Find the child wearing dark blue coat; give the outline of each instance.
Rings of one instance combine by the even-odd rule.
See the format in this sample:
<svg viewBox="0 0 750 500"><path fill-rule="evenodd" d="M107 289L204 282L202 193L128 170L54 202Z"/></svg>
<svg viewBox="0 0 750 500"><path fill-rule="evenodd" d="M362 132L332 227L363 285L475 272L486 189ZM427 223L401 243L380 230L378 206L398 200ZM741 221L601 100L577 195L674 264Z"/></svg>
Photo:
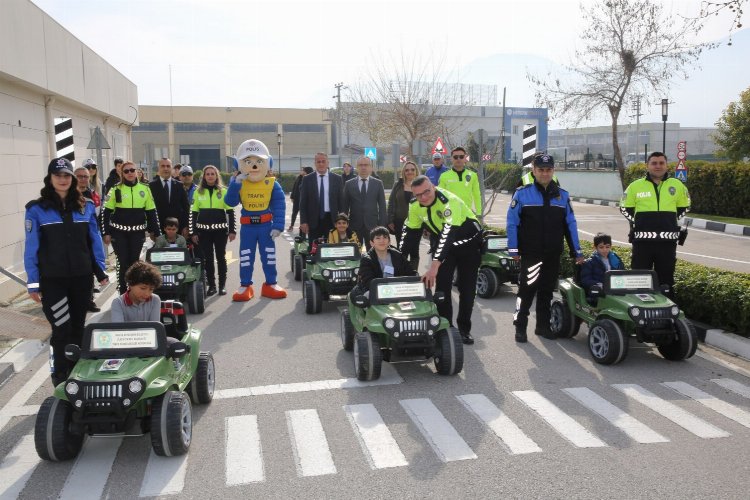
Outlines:
<svg viewBox="0 0 750 500"><path fill-rule="evenodd" d="M593 285L603 283L605 272L611 270L623 270L624 266L621 259L615 252L611 251L612 241L610 235L600 232L594 238L595 250L589 258L583 263L581 271L581 282L588 295Z"/></svg>

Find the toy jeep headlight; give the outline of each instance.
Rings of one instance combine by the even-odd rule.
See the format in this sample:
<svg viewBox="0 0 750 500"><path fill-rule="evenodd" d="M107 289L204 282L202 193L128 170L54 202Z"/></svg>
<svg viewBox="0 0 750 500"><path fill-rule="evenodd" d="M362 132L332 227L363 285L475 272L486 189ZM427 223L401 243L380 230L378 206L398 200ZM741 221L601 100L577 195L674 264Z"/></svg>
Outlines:
<svg viewBox="0 0 750 500"><path fill-rule="evenodd" d="M79 385L74 381L69 381L65 386L65 393L71 396L75 396L79 391Z"/></svg>
<svg viewBox="0 0 750 500"><path fill-rule="evenodd" d="M387 330L393 330L396 325L396 324L395 320L391 318L387 318L384 322L384 325Z"/></svg>
<svg viewBox="0 0 750 500"><path fill-rule="evenodd" d="M133 394L137 394L141 392L143 389L143 383L138 379L134 379L128 384L128 388L129 392Z"/></svg>
<svg viewBox="0 0 750 500"><path fill-rule="evenodd" d="M671 311L672 316L676 317L679 316L680 310L678 306L676 305L672 305L670 313Z"/></svg>
<svg viewBox="0 0 750 500"><path fill-rule="evenodd" d="M429 321L430 325L434 327L436 327L439 325L440 321L440 320L439 316L432 316Z"/></svg>
<svg viewBox="0 0 750 500"><path fill-rule="evenodd" d="M323 277L328 278L331 276L331 271L328 269L324 269L322 272Z"/></svg>
<svg viewBox="0 0 750 500"><path fill-rule="evenodd" d="M180 281L181 281L185 279L185 274L183 272L179 272L177 275L177 279Z"/></svg>
<svg viewBox="0 0 750 500"><path fill-rule="evenodd" d="M359 267L355 267L353 271L354 275L358 275L359 269Z"/></svg>
<svg viewBox="0 0 750 500"><path fill-rule="evenodd" d="M506 266L507 266L508 262L508 260L504 258L500 260L501 265Z"/></svg>
<svg viewBox="0 0 750 500"><path fill-rule="evenodd" d="M631 318L636 319L641 315L641 311L640 308L636 307L631 307L628 312L631 317Z"/></svg>

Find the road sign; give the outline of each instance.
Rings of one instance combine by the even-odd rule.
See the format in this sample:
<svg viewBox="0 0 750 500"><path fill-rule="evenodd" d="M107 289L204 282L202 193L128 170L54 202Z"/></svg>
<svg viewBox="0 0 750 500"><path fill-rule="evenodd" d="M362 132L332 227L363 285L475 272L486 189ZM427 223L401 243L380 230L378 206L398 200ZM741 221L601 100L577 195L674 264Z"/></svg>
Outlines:
<svg viewBox="0 0 750 500"><path fill-rule="evenodd" d="M445 147L443 141L440 137L438 137L434 144L432 151L432 154L438 153L443 154L447 153L446 152Z"/></svg>
<svg viewBox="0 0 750 500"><path fill-rule="evenodd" d="M399 159L401 163L406 163L407 160L407 156L405 155L400 155Z"/></svg>
<svg viewBox="0 0 750 500"><path fill-rule="evenodd" d="M677 155L678 161L675 170L675 178L679 179L684 183L686 183L688 178L688 169L686 165L687 153L686 141L679 141L677 147Z"/></svg>
<svg viewBox="0 0 750 500"><path fill-rule="evenodd" d="M368 147L364 148L364 155L368 158L373 161L377 160L377 152L375 147Z"/></svg>
<svg viewBox="0 0 750 500"><path fill-rule="evenodd" d="M490 154L485 154L483 155L482 156L482 161L490 161L492 159L492 155Z"/></svg>
<svg viewBox="0 0 750 500"><path fill-rule="evenodd" d="M676 178L684 183L686 183L688 178L687 170L680 170L675 172L675 176Z"/></svg>

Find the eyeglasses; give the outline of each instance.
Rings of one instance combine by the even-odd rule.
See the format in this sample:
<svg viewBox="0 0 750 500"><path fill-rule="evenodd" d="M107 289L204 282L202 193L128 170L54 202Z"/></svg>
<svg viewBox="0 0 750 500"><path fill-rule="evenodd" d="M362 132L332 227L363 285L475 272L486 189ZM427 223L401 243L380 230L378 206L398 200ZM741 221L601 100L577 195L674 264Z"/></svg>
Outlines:
<svg viewBox="0 0 750 500"><path fill-rule="evenodd" d="M455 159L464 159L465 157L465 155L453 155L452 158Z"/></svg>
<svg viewBox="0 0 750 500"><path fill-rule="evenodd" d="M417 192L412 191L413 196L416 198L421 198L430 193L431 193L432 189L428 189L420 193L415 193Z"/></svg>
<svg viewBox="0 0 750 500"><path fill-rule="evenodd" d="M76 178L81 179L88 179L91 177L88 175L76 175Z"/></svg>
<svg viewBox="0 0 750 500"><path fill-rule="evenodd" d="M440 161L443 159L441 158L433 158L433 161Z"/></svg>
<svg viewBox="0 0 750 500"><path fill-rule="evenodd" d="M136 171L135 167L130 169L122 169L122 173L126 174L131 173L137 172Z"/></svg>
<svg viewBox="0 0 750 500"><path fill-rule="evenodd" d="M188 172L184 172L179 175L183 176L192 176L193 174Z"/></svg>

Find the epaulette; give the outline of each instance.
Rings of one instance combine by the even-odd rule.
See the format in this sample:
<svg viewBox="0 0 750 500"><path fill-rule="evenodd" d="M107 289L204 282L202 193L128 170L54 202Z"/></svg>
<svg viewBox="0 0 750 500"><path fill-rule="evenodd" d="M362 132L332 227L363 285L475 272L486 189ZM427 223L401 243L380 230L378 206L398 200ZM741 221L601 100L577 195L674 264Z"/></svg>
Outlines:
<svg viewBox="0 0 750 500"><path fill-rule="evenodd" d="M445 194L438 190L436 190L436 195L439 200L443 203L447 203L449 200L449 199Z"/></svg>
<svg viewBox="0 0 750 500"><path fill-rule="evenodd" d="M40 203L41 200L39 199L29 201L25 206L26 211L27 210L36 205Z"/></svg>
<svg viewBox="0 0 750 500"><path fill-rule="evenodd" d="M416 197L412 196L412 197L409 202L411 205L411 203L415 203L417 201Z"/></svg>

